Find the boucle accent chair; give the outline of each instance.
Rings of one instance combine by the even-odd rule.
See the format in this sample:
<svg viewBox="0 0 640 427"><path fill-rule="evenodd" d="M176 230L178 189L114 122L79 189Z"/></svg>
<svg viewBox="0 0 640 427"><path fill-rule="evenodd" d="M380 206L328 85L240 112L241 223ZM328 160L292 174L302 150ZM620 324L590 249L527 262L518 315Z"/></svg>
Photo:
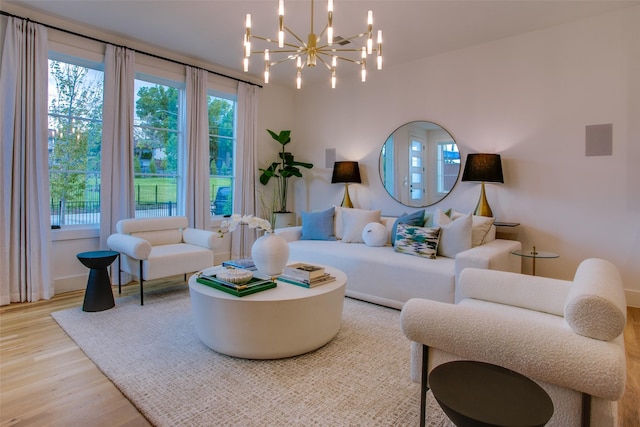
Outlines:
<svg viewBox="0 0 640 427"><path fill-rule="evenodd" d="M427 392L426 375L422 375L424 365L427 372L439 364L456 359L474 360L496 364L520 373L534 380L548 392L554 404L554 414L548 426L617 426L617 402L624 395L626 368L623 334L626 321L626 302L621 278L616 267L608 261L593 258L585 260L579 265L573 281L569 281L482 269L464 269L459 278L459 299L456 305L421 299L411 299L402 307L401 326L404 333L412 342L412 380L423 382L423 396Z"/></svg>
<svg viewBox="0 0 640 427"><path fill-rule="evenodd" d="M214 265L214 244L217 233L188 227L188 219L183 216L172 217L129 219L120 220L116 226L117 233L113 234L108 238L107 243L110 249L120 252L118 280L119 292L121 291L121 270L139 278L140 285L140 304L144 305L143 285L145 280L150 280L194 272Z"/></svg>

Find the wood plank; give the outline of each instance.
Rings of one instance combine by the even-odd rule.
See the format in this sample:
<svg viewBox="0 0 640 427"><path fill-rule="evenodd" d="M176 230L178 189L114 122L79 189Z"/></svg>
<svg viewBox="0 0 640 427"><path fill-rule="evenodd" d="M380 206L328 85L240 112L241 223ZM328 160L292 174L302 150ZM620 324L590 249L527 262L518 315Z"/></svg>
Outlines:
<svg viewBox="0 0 640 427"><path fill-rule="evenodd" d="M151 425L111 382L98 369L56 323L49 313L83 305L84 290L57 295L49 301L8 305L0 307L0 427L11 426L58 426L63 427L79 425L130 427ZM628 319L624 334L627 358L627 382L624 397L619 403L619 420L622 427L640 427L640 308L628 308ZM175 285L182 282L182 278L145 282L145 289L161 288ZM137 295L139 289L137 282L123 287L123 295Z"/></svg>

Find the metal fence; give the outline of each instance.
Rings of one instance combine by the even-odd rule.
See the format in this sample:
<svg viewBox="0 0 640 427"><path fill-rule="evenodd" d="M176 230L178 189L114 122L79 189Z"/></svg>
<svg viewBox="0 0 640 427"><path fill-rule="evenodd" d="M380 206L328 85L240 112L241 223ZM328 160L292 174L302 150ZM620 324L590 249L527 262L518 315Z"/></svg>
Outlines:
<svg viewBox="0 0 640 427"><path fill-rule="evenodd" d="M177 215L177 203L173 201L163 201L175 199L176 185L136 185L135 190L135 218L165 217ZM50 206L51 226L100 224L100 200L57 200L51 199ZM217 215L230 214L232 203L231 187L212 185L210 189L211 193L211 215ZM84 196L90 196L94 195L99 199L100 189L98 185Z"/></svg>

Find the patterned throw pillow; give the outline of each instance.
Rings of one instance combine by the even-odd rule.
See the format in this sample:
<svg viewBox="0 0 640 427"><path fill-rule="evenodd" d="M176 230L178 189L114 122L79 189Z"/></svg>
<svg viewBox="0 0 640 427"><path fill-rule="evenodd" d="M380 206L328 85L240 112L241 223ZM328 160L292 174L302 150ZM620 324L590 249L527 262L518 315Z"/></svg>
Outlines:
<svg viewBox="0 0 640 427"><path fill-rule="evenodd" d="M428 228L413 226L399 223L397 227L397 231L395 243L395 251L398 252L432 259L436 259L440 231L440 227Z"/></svg>
<svg viewBox="0 0 640 427"><path fill-rule="evenodd" d="M424 220L425 210L423 209L413 213L404 215L398 218L395 222L392 228L391 233L391 244L394 245L395 243L395 238L398 224L401 223L414 226L424 226Z"/></svg>

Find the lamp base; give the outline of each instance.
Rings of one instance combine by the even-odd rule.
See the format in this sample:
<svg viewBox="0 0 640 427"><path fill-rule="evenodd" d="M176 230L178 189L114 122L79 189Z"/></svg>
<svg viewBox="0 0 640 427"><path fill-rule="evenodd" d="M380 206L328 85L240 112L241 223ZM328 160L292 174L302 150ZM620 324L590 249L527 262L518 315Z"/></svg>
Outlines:
<svg viewBox="0 0 640 427"><path fill-rule="evenodd" d="M479 200L475 210L474 214L478 216L493 217L493 214L486 197L485 188L485 184L483 181L481 184L481 192Z"/></svg>
<svg viewBox="0 0 640 427"><path fill-rule="evenodd" d="M348 188L348 183L345 183L345 193L340 207L353 208L353 205L349 195Z"/></svg>

